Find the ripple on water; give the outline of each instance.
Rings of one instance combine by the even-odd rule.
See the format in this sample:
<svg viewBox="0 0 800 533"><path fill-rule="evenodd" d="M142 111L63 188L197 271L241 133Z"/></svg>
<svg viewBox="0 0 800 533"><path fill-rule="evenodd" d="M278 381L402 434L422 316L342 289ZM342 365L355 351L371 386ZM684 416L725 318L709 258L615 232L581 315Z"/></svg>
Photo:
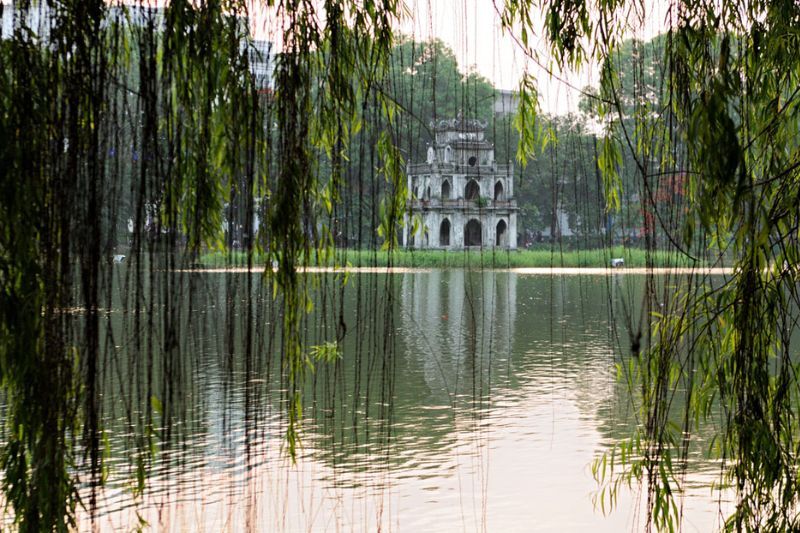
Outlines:
<svg viewBox="0 0 800 533"><path fill-rule="evenodd" d="M383 352L368 353L372 346L384 346L381 319L358 330L347 315L349 332L335 374L318 365L317 386L303 391L308 404L296 465L285 457L285 395L278 378L282 368L277 350L270 375L266 371L269 354L258 353L261 371L248 374L230 363L221 343L226 334L214 331L212 320L225 324L226 305L200 307L211 330L204 340L208 353L192 353L184 365L193 369L192 382L182 400L185 412L170 429L174 440L166 447L161 444L148 467L147 492L134 500L131 489L130 446L136 438L124 417L107 425L125 429L110 432L112 474L101 496L101 516L122 531L135 522L135 511L165 530L243 530L249 519L260 531L401 530L411 531L514 530L626 531L639 509L632 496L621 496L621 510L605 519L593 510L591 496L597 488L587 467L596 456L631 433L632 413L614 379L614 364L623 356L610 340L608 284L588 282L576 276L552 281L549 277L494 273L474 285L463 272L426 272L395 278L394 356L384 369ZM719 467L693 454L699 474L686 479L689 519L703 526L715 509L708 487ZM360 302L363 313L383 317L382 310L373 300ZM467 320L466 293L477 309L474 323ZM345 293L347 311L357 308L352 292ZM104 401L121 401L109 392ZM358 342L362 359L356 363Z"/></svg>

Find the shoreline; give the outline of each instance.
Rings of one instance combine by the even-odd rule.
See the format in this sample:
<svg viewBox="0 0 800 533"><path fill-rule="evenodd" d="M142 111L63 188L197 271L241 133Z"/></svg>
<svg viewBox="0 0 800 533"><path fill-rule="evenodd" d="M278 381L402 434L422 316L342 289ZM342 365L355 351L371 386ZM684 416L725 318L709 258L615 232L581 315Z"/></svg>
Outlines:
<svg viewBox="0 0 800 533"><path fill-rule="evenodd" d="M315 268L361 268L363 272L370 272L374 269L384 269L390 265L394 268L407 268L423 271L431 269L488 269L500 271L514 271L522 273L549 273L554 272L573 273L573 269L583 269L590 274L596 269L602 272L613 269L614 263L620 260L625 261L620 270L638 272L632 269L687 269L680 272L686 272L696 269L717 267L720 258L714 257L694 261L674 252L654 251L616 246L611 248L598 248L579 250L548 250L542 249L505 251L491 250L487 251L407 250L384 251L347 249L328 250L325 254L314 253L311 257L300 258L297 264ZM274 264L275 257L261 252L253 252L252 256L236 251L216 251L201 255L191 267L210 269L246 268L249 260L260 268ZM729 271L715 271L725 273Z"/></svg>
<svg viewBox="0 0 800 533"><path fill-rule="evenodd" d="M351 266L329 267L310 266L296 269L301 273L354 273L391 274L424 273L452 270L493 272L514 273L521 275L578 275L595 276L620 275L673 274L684 275L695 274L720 276L734 274L733 268L727 267L622 267L546 267L470 268L446 267L442 268L432 267L407 267L403 266L393 267L384 266L364 267ZM187 273L241 273L262 274L267 270L263 266L250 268L244 267L219 267L184 269L177 269L172 272ZM273 272L277 272L277 268L272 268Z"/></svg>

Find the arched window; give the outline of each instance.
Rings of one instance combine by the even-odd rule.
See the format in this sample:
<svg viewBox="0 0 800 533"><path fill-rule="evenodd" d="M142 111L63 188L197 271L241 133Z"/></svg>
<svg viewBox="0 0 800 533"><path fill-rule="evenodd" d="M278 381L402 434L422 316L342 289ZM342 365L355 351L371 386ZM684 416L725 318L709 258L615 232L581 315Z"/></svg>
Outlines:
<svg viewBox="0 0 800 533"><path fill-rule="evenodd" d="M430 186L429 185L426 189L425 194L425 200L430 200L431 192Z"/></svg>
<svg viewBox="0 0 800 533"><path fill-rule="evenodd" d="M440 227L439 246L450 246L450 235L451 225L449 219L445 218L442 222Z"/></svg>
<svg viewBox="0 0 800 533"><path fill-rule="evenodd" d="M444 161L445 163L449 163L451 162L451 158L452 152L451 148L449 145L445 148Z"/></svg>
<svg viewBox="0 0 800 533"><path fill-rule="evenodd" d="M496 227L496 241L495 245L498 247L507 247L507 225L505 221L501 219L498 223Z"/></svg>
<svg viewBox="0 0 800 533"><path fill-rule="evenodd" d="M472 219L465 225L464 236L464 246L482 246L482 230L480 222L476 219Z"/></svg>
<svg viewBox="0 0 800 533"><path fill-rule="evenodd" d="M442 185L441 196L442 200L449 200L451 195L451 188L450 183L448 180L444 180L443 184Z"/></svg>
<svg viewBox="0 0 800 533"><path fill-rule="evenodd" d="M501 201L504 199L503 196L503 186L502 181L498 180L495 185L494 190L494 200L497 201Z"/></svg>
<svg viewBox="0 0 800 533"><path fill-rule="evenodd" d="M466 200L477 200L480 195L480 189L479 185L476 180L472 179L466 184L464 196Z"/></svg>

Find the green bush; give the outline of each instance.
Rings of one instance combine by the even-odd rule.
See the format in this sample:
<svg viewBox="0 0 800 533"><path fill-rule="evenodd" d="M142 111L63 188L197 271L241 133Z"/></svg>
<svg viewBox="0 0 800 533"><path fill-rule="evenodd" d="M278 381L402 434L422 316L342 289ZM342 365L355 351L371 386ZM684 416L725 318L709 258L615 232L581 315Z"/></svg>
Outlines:
<svg viewBox="0 0 800 533"><path fill-rule="evenodd" d="M398 267L425 268L595 268L610 267L612 258L623 258L627 267L647 267L690 266L690 261L674 252L654 251L616 246L615 247L584 250L560 250L556 248L525 250L496 250L486 249L478 251L416 250L401 250L390 253L385 251L342 249L325 258L314 256L302 263L309 266ZM218 251L207 253L200 257L199 265L205 268L243 267L247 265L247 253L238 251ZM262 267L268 262L268 256L256 253L253 257L253 264Z"/></svg>

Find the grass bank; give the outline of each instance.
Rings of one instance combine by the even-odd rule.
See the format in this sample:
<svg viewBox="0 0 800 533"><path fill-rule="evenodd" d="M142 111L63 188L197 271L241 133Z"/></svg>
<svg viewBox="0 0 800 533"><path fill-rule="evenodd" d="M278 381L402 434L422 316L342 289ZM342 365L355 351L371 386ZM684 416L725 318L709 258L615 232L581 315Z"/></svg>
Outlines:
<svg viewBox="0 0 800 533"><path fill-rule="evenodd" d="M392 252L365 250L336 250L335 260L325 260L313 255L308 266L330 266L381 267L454 268L477 267L488 268L609 267L612 258L623 258L627 267L648 267L648 253L643 249L618 247L604 249L574 250L545 249L505 251L480 250L458 251L426 250L403 250ZM200 265L208 268L239 267L248 265L246 253L237 251L226 252L219 251L203 254L199 261ZM649 253L649 264L656 267L682 267L691 266L690 262L684 257L672 252L655 251ZM255 254L253 260L255 265L264 265L267 260L266 256Z"/></svg>

